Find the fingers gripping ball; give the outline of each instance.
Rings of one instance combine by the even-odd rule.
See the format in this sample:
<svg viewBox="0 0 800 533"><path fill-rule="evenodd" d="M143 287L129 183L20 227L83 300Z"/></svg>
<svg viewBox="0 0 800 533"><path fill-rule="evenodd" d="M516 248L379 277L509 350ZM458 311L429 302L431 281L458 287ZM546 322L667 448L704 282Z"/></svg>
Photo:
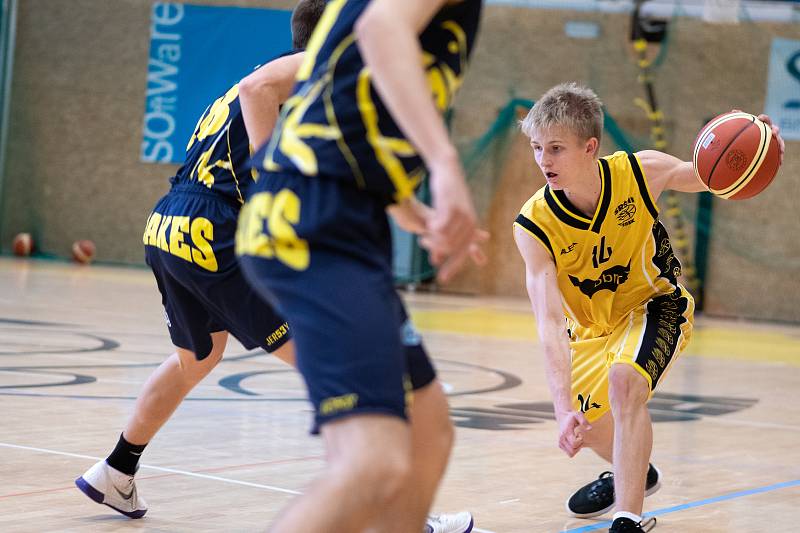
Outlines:
<svg viewBox="0 0 800 533"><path fill-rule="evenodd" d="M34 248L33 240L31 234L27 233L19 233L14 238L12 244L12 249L15 256L24 257L30 256Z"/></svg>
<svg viewBox="0 0 800 533"><path fill-rule="evenodd" d="M75 261L82 264L87 264L92 262L94 258L96 250L95 244L90 240L78 240L73 243L72 248L72 256Z"/></svg>
<svg viewBox="0 0 800 533"><path fill-rule="evenodd" d="M721 114L705 125L696 138L693 150L693 164L698 177L714 195L727 199L745 199L757 195L767 187L776 175L780 162L780 148L770 126L753 115L738 111Z"/></svg>

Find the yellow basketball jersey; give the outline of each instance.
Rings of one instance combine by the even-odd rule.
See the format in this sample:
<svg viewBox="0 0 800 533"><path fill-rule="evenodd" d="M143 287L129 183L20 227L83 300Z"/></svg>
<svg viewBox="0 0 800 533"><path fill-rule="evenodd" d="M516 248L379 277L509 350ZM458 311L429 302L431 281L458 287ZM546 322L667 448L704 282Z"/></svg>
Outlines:
<svg viewBox="0 0 800 533"><path fill-rule="evenodd" d="M515 223L534 237L550 252L556 265L558 281L566 316L592 338L607 335L635 308L655 296L674 292L678 286L677 279L681 271L680 263L674 255L666 230L658 219L658 209L648 188L640 163L635 155L621 152L599 159L602 188L598 205L593 217L588 217L572 205L564 193L545 186L525 203Z"/></svg>

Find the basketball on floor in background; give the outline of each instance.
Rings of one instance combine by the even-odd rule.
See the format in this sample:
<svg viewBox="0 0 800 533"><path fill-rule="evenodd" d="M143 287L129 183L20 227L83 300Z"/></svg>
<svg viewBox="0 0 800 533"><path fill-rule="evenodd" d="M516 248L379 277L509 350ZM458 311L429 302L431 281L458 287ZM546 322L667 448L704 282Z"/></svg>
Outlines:
<svg viewBox="0 0 800 533"><path fill-rule="evenodd" d="M722 198L739 200L753 197L765 189L773 180L780 165L780 148L770 126L749 113L733 111L718 116L705 125L696 138L693 150L693 160L695 171L700 179L713 194Z"/></svg>
<svg viewBox="0 0 800 533"><path fill-rule="evenodd" d="M73 243L72 248L72 258L77 262L83 264L88 264L92 262L94 258L96 250L95 244L90 240L78 240Z"/></svg>
<svg viewBox="0 0 800 533"><path fill-rule="evenodd" d="M34 249L34 245L32 237L30 233L26 233L18 233L14 238L12 244L12 251L15 256L26 257L30 256Z"/></svg>

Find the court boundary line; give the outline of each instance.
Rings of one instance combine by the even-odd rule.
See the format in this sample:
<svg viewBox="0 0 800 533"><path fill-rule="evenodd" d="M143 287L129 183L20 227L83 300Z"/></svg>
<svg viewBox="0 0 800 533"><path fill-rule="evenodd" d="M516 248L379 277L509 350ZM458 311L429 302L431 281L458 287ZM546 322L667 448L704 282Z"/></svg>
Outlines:
<svg viewBox="0 0 800 533"><path fill-rule="evenodd" d="M163 467L143 464L139 467L174 474L205 479L244 486L264 489L287 494L296 495L302 494L301 492L279 487L237 480L228 478ZM0 442L0 447L24 450L78 458L98 461L102 458L97 457L41 448L4 443Z"/></svg>
<svg viewBox="0 0 800 533"><path fill-rule="evenodd" d="M785 488L800 487L800 479L796 480L783 482L756 488L739 491L705 499L656 510L644 514L645 517L658 516L715 503L768 492ZM582 533L592 531L609 527L611 524L610 520L595 524L567 530L563 533Z"/></svg>

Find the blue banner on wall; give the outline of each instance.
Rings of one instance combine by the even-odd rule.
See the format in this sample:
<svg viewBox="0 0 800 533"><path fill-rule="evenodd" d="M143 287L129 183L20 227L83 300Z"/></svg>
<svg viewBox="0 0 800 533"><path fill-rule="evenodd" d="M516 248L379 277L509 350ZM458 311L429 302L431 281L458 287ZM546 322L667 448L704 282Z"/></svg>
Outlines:
<svg viewBox="0 0 800 533"><path fill-rule="evenodd" d="M149 57L141 159L146 162L180 163L184 159L186 145L199 117L209 103L256 67L291 48L290 11L267 9L201 6L177 3L157 2L152 7L150 52Z"/></svg>
<svg viewBox="0 0 800 533"><path fill-rule="evenodd" d="M781 129L781 134L785 140L800 140L800 41L780 38L775 38L772 42L765 111Z"/></svg>

